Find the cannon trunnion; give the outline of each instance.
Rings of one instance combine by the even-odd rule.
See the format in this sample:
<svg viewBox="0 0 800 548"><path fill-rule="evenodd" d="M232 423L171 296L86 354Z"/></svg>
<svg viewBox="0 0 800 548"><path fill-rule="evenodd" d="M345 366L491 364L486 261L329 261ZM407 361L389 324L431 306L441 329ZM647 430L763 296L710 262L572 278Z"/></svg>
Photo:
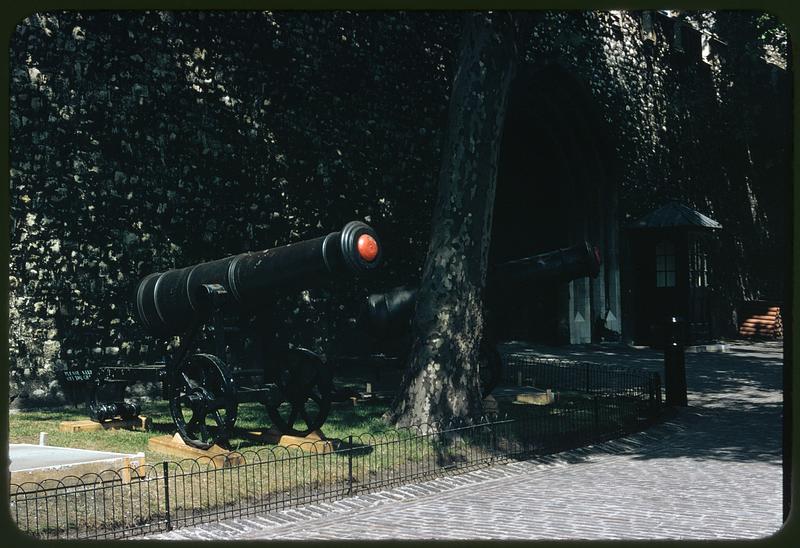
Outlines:
<svg viewBox="0 0 800 548"><path fill-rule="evenodd" d="M162 364L100 367L92 380L94 389L90 396L90 413L96 421L135 411L120 401L126 385L139 381L162 382L162 397L167 400L175 427L187 444L203 449L226 441L233 434L239 403L256 402L264 404L274 427L282 433L302 436L321 427L328 415L333 388L332 373L318 354L303 348L273 348L266 345L269 323L262 312L276 291L315 287L331 281L341 283L377 268L381 262L381 247L376 232L364 223L353 221L326 236L265 250L242 254L147 276L139 282L135 294L135 305L138 318L147 333L156 337L180 336L180 342L172 357Z"/></svg>

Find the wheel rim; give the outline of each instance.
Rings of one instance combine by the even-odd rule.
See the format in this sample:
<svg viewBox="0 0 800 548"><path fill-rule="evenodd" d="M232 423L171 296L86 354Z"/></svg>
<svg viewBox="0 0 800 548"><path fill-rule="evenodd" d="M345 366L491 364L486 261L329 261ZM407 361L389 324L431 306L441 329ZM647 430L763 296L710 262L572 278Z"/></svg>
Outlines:
<svg viewBox="0 0 800 548"><path fill-rule="evenodd" d="M236 391L232 375L228 367L218 357L208 354L195 354L178 366L171 383L170 411L175 425L184 441L189 445L204 449L224 443L232 433L237 413Z"/></svg>
<svg viewBox="0 0 800 548"><path fill-rule="evenodd" d="M287 352L276 374L277 399L272 401L267 410L273 424L281 433L303 437L320 428L324 423L330 410L333 387L332 376L329 370L317 355L307 349L292 349Z"/></svg>

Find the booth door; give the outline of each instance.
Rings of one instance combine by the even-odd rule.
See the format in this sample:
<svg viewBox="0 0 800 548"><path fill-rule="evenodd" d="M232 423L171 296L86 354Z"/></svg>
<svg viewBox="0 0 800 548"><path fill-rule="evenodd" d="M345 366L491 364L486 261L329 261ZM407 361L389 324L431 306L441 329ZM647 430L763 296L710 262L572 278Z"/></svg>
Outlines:
<svg viewBox="0 0 800 548"><path fill-rule="evenodd" d="M638 344L661 346L664 340L664 327L671 315L681 315L679 281L676 243L670 238L642 238L638 243L636 298L636 328L635 339Z"/></svg>
<svg viewBox="0 0 800 548"><path fill-rule="evenodd" d="M652 311L650 315L651 333L654 338L650 344L659 344L663 342L664 332L664 327L671 316L680 314L680 303L677 252L674 242L670 240L662 240L655 245L655 275L651 282L654 286Z"/></svg>
<svg viewBox="0 0 800 548"><path fill-rule="evenodd" d="M690 343L702 341L711 338L710 321L710 316L707 254L702 241L698 239L690 240L689 259L688 312L687 316Z"/></svg>

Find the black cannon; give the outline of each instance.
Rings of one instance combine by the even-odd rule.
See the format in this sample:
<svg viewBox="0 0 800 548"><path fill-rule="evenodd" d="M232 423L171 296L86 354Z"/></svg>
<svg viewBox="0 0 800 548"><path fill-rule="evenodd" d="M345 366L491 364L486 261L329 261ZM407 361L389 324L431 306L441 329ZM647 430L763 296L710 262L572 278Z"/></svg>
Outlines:
<svg viewBox="0 0 800 548"><path fill-rule="evenodd" d="M576 245L506 262L490 267L487 278L487 301L491 303L499 298L499 293L517 290L520 284L560 283L587 276L596 277L599 273L601 259L599 249L585 242ZM390 343L399 339L406 350L410 349L410 330L419 288L411 286L401 286L386 292L369 295L363 304L357 324L368 332L379 345ZM499 381L502 373L502 364L489 322L479 349L479 368L481 393L485 396L489 394ZM404 362L407 355L403 354L398 360Z"/></svg>
<svg viewBox="0 0 800 548"><path fill-rule="evenodd" d="M375 269L381 262L381 247L376 233L366 224L354 221L326 236L261 251L241 254L184 268L151 274L140 281L135 292L135 306L138 318L147 332L156 337L180 336L180 343L170 360L160 364L128 366L102 366L94 374L93 416L104 417L117 410L99 394L103 386L111 386L112 399L118 399L127 384L138 381L162 382L162 396L167 399L175 426L187 444L202 448L226 441L233 432L239 402L259 402L265 405L274 427L284 434L305 435L323 425L331 406L332 374L319 355L303 348L268 349L265 335L268 327L262 313L278 290L315 287L333 280L343 281Z"/></svg>
<svg viewBox="0 0 800 548"><path fill-rule="evenodd" d="M140 406L136 403L132 403L116 401L107 403L97 403L89 405L89 413L91 420L98 422L103 422L117 418L122 419L132 419L138 416L140 412Z"/></svg>

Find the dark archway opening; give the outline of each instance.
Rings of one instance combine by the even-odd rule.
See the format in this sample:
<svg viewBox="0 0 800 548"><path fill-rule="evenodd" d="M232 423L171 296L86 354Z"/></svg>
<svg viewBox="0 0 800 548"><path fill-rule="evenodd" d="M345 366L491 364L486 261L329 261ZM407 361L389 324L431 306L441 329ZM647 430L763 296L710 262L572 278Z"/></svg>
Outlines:
<svg viewBox="0 0 800 548"><path fill-rule="evenodd" d="M607 317L608 310L617 310L612 316L618 319L618 277L611 279L616 285L610 289L607 271L611 261L615 276L618 272L616 253L616 197L607 162L610 152L593 99L580 82L558 65L521 73L512 86L501 148L489 260L493 264L579 243L583 239L600 246L605 265L598 280L536 286L504 287L497 292L499 298L491 303L496 334L500 340L523 340L548 344L587 342L597 339L606 327L593 325Z"/></svg>

